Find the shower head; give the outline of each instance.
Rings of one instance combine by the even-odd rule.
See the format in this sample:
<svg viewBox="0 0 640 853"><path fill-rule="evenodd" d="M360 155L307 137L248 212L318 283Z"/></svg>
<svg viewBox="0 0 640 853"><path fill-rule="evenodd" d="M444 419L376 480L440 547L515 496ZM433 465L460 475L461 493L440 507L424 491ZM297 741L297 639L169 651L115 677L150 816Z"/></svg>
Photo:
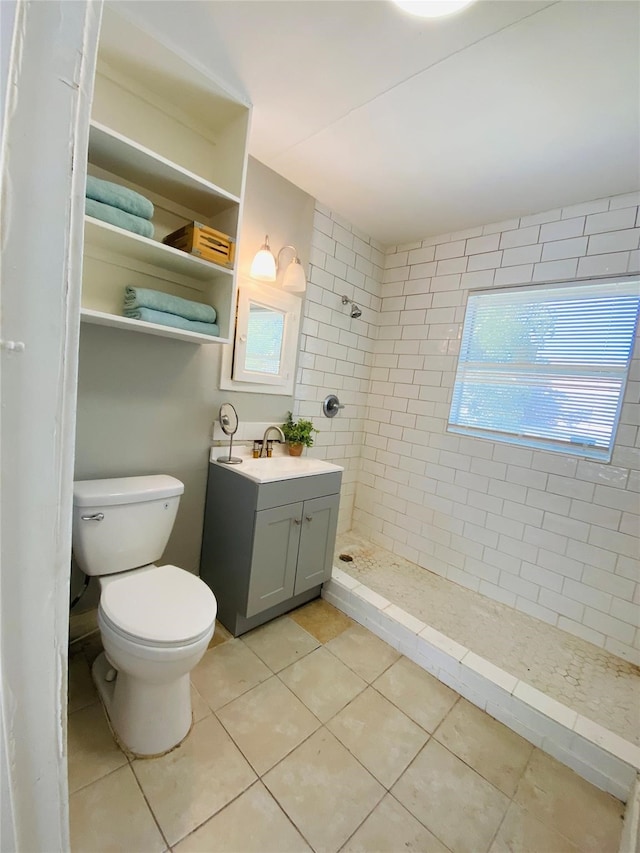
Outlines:
<svg viewBox="0 0 640 853"><path fill-rule="evenodd" d="M357 319L361 317L362 313L361 309L354 302L350 300L348 296L342 294L341 300L343 305L351 303L351 307L350 316L353 319Z"/></svg>

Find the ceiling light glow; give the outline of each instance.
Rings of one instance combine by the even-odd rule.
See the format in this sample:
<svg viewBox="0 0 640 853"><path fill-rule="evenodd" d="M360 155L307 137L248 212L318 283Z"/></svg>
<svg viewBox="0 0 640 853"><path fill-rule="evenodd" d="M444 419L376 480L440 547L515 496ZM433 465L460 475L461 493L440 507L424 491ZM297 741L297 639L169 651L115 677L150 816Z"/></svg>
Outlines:
<svg viewBox="0 0 640 853"><path fill-rule="evenodd" d="M428 18L433 18L446 16L461 10L476 0L392 0L399 8L413 15Z"/></svg>

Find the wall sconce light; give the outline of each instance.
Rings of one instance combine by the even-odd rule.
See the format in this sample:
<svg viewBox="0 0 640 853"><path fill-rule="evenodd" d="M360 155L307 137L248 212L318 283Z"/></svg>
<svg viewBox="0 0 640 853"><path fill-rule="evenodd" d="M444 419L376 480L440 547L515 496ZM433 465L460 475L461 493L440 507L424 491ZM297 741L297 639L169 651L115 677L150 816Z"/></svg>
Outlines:
<svg viewBox="0 0 640 853"><path fill-rule="evenodd" d="M282 284L283 289L293 292L304 292L306 288L306 278L303 267L294 246L288 245L279 250L278 257L278 269L281 265L280 258L281 253L286 250L292 250L293 256L291 260L286 267Z"/></svg>
<svg viewBox="0 0 640 853"><path fill-rule="evenodd" d="M264 243L253 259L250 271L250 276L258 280L272 282L276 281L278 271L283 268L280 258L283 251L288 250L293 251L293 256L290 262L286 266L282 282L283 289L292 292L304 292L306 288L306 277L295 246L287 245L278 250L277 262L270 248L268 234Z"/></svg>
<svg viewBox="0 0 640 853"><path fill-rule="evenodd" d="M270 248L268 235L265 235L265 242L255 256L252 262L250 270L250 276L255 279L265 281L276 281L276 260Z"/></svg>

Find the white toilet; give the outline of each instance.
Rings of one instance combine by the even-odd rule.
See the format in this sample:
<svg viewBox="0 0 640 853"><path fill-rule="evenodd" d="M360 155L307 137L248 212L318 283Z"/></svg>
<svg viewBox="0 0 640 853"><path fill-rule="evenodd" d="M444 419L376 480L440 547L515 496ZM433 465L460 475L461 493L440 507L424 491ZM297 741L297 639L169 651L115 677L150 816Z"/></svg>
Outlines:
<svg viewBox="0 0 640 853"><path fill-rule="evenodd" d="M184 487L180 481L164 474L138 477L78 481L74 483L73 552L78 565L87 575L98 576L101 588L98 616L104 651L93 664L93 676L119 742L135 755L146 756L164 753L180 743L190 730L192 719L189 673L202 657L213 635L217 608L214 594L201 579L175 565L154 566L166 547Z"/></svg>

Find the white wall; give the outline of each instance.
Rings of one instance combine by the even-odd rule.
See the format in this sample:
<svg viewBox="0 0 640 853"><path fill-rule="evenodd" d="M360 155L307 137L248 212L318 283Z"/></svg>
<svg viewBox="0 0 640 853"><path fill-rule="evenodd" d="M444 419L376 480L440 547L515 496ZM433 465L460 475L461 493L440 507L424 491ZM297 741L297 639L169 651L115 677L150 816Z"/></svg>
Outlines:
<svg viewBox="0 0 640 853"><path fill-rule="evenodd" d="M2 308L0 338L24 345L1 350L2 381L0 450L2 467L0 575L2 736L6 746L2 771L2 852L68 850L66 754L66 690L69 568L71 547L71 495L80 292L80 261L88 119L101 5L97 3L51 3L19 3L16 9L16 42L10 65L7 121L2 142ZM37 232L39 251L33 251L33 235Z"/></svg>
<svg viewBox="0 0 640 853"><path fill-rule="evenodd" d="M639 193L596 201L428 239L414 245L396 247L387 252L379 335L373 367L361 478L354 513L354 526L366 531L376 542L439 574L578 635L625 658L640 662L640 638L638 634L638 490L640 486L638 440L640 373L637 345L611 465L446 433L446 425L467 293L472 288L622 274L639 271Z"/></svg>
<svg viewBox="0 0 640 853"><path fill-rule="evenodd" d="M2 681L0 681L0 850L14 850L16 845L16 828L14 822L14 810L12 802L11 782L8 763L10 747L10 735L5 724L4 709L6 701ZM0 135L2 139L1 152L4 148L4 129L7 89L16 7L16 3L7 1L0 4Z"/></svg>
<svg viewBox="0 0 640 853"><path fill-rule="evenodd" d="M233 402L241 421L282 422L294 403L291 396L253 394L219 390L221 345L196 345L150 335L91 325L81 326L75 478L79 479L167 472L184 482L185 488L176 523L163 559L193 572L198 572L212 425L223 401ZM314 199L254 159L249 159L238 262L241 272L246 270L269 228L275 251L284 243L294 242L304 262L309 256ZM96 591L84 596L74 613L96 605ZM81 587L82 575L74 570L73 592Z"/></svg>
<svg viewBox="0 0 640 853"><path fill-rule="evenodd" d="M15 0L4 0L0 4L0 103L3 107L0 111L0 123L4 122L4 108L6 105L5 95L6 96L10 62L12 42L16 9L16 4Z"/></svg>
<svg viewBox="0 0 640 853"><path fill-rule="evenodd" d="M367 409L367 398L380 303L379 294L384 260L383 247L355 229L320 204L316 204L309 282L306 294L296 389L296 414L312 419L319 433L309 454L344 466L338 532L350 529ZM322 416L321 401L330 393L336 393L344 407L332 420ZM355 301L362 311L360 319L350 319L350 305L341 305L342 293Z"/></svg>
<svg viewBox="0 0 640 853"><path fill-rule="evenodd" d="M333 461L348 460L340 530L352 526L383 547L445 577L580 636L627 659L640 662L638 565L639 413L640 368L637 344L612 461L609 465L446 433L446 427L467 292L474 288L640 271L638 195L604 199L387 249L383 286L378 285L379 248L322 207L317 206L300 380L296 395L299 409L313 416L331 381L349 389L343 402L354 402L332 422L320 419L319 453ZM372 261L357 286L356 301L370 299L363 321L350 321L337 296ZM363 359L355 382L343 362L342 333L355 333L348 356Z"/></svg>

